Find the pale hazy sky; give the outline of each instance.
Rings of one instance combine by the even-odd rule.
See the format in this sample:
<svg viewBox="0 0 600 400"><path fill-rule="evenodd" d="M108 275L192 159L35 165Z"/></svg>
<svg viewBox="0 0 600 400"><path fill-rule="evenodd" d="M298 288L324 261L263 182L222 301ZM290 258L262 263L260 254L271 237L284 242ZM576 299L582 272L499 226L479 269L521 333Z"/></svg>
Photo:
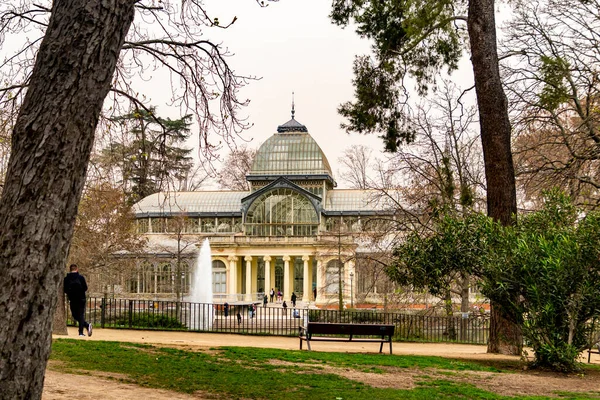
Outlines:
<svg viewBox="0 0 600 400"><path fill-rule="evenodd" d="M345 133L339 126L342 119L336 111L339 104L353 98L352 67L354 56L369 52L369 43L359 38L352 29L343 29L332 24L328 17L331 5L329 0L282 0L262 9L252 0L205 0L206 7L212 17L218 17L221 24L226 24L236 15L239 19L228 30L210 29L205 32L208 39L220 41L234 54L229 63L238 73L259 76L261 80L251 82L241 93L241 97L250 99L251 103L244 112L254 126L245 133L245 138L252 138L251 147L257 147L275 132L277 127L290 119L291 93L295 92L296 120L305 125L325 153L336 175L338 168L337 160L345 148L353 144L364 144L378 151L383 149L383 142L376 135L366 136Z"/></svg>

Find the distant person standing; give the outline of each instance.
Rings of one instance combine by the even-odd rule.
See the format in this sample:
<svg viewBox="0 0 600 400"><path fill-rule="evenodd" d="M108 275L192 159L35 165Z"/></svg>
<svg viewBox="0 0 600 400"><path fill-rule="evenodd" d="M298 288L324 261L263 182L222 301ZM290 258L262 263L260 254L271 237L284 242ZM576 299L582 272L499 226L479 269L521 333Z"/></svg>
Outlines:
<svg viewBox="0 0 600 400"><path fill-rule="evenodd" d="M69 300L70 308L73 318L78 322L79 336L85 336L82 329L86 328L89 337L92 335L92 324L85 321L86 292L88 288L85 278L79 274L77 265L72 263L69 267L70 271L64 279L64 291Z"/></svg>
<svg viewBox="0 0 600 400"><path fill-rule="evenodd" d="M268 299L267 295L265 293L263 300L263 306L266 307L267 307Z"/></svg>
<svg viewBox="0 0 600 400"><path fill-rule="evenodd" d="M295 293L296 292L292 292L291 299L292 307L294 308L296 307L296 303L297 297Z"/></svg>
<svg viewBox="0 0 600 400"><path fill-rule="evenodd" d="M287 309L288 307L286 301L283 301L282 305L283 311L284 309L284 314L287 314Z"/></svg>
<svg viewBox="0 0 600 400"><path fill-rule="evenodd" d="M241 324L242 320L242 317L239 311L237 313L237 318L238 324Z"/></svg>
<svg viewBox="0 0 600 400"><path fill-rule="evenodd" d="M269 293L270 297L270 301L271 303L273 302L275 293L274 288L272 288Z"/></svg>

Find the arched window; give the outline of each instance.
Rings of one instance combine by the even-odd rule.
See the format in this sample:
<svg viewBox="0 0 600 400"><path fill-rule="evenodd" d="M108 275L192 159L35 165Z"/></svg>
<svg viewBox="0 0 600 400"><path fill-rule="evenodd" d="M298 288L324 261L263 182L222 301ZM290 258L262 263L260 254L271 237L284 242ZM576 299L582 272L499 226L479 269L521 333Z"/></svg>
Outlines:
<svg viewBox="0 0 600 400"><path fill-rule="evenodd" d="M226 266L224 262L220 260L215 260L212 262L213 286L213 294L219 294L226 293Z"/></svg>
<svg viewBox="0 0 600 400"><path fill-rule="evenodd" d="M156 293L169 293L173 292L173 285L174 277L172 272L171 263L164 263L156 266L156 274L157 284Z"/></svg>
<svg viewBox="0 0 600 400"><path fill-rule="evenodd" d="M265 193L258 197L251 205L247 213L245 225L246 229L246 234L258 236L311 236L317 234L319 220L317 212L310 201L304 196L294 190L282 188L278 188Z"/></svg>
<svg viewBox="0 0 600 400"><path fill-rule="evenodd" d="M183 294L188 294L189 292L192 278L190 269L188 263L184 261L182 261L179 266L179 274L177 274L177 265L175 262L173 266L174 286L174 291Z"/></svg>

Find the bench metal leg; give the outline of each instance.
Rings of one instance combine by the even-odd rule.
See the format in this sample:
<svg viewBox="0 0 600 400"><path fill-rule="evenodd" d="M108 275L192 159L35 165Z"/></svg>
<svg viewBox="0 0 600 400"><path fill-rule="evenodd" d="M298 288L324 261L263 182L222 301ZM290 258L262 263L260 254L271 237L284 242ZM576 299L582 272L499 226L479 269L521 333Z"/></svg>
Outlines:
<svg viewBox="0 0 600 400"><path fill-rule="evenodd" d="M307 347L310 352L311 350L310 341L307 337Z"/></svg>

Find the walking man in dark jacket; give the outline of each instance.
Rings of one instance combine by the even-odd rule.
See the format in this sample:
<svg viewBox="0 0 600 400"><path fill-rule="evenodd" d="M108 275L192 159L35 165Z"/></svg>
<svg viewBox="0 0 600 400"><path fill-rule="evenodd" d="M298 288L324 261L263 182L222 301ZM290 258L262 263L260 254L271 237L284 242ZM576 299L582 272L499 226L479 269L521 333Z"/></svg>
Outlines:
<svg viewBox="0 0 600 400"><path fill-rule="evenodd" d="M297 297L295 293L293 291L291 297L292 307L296 308L294 307L296 307L296 303Z"/></svg>
<svg viewBox="0 0 600 400"><path fill-rule="evenodd" d="M64 279L64 290L69 300L70 308L73 318L78 322L79 328L79 336L85 336L82 329L87 328L88 337L92 335L92 324L85 321L86 292L88 288L85 278L78 273L78 268L76 264L71 264L69 268L71 273L68 273Z"/></svg>

